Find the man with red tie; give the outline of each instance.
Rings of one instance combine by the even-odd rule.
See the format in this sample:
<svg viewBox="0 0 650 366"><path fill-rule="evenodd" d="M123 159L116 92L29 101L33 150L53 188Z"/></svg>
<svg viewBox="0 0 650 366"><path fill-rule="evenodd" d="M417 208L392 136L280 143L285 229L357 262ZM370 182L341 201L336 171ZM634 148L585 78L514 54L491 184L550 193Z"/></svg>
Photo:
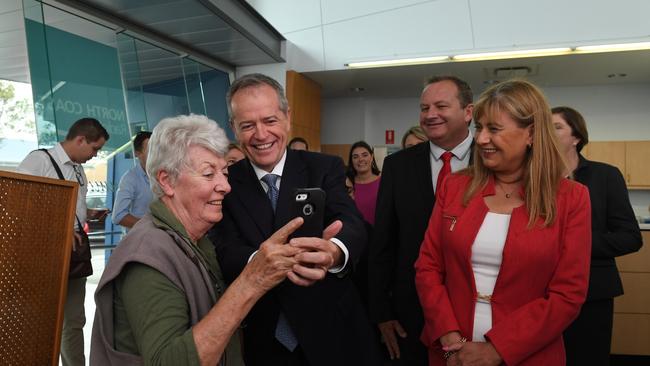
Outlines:
<svg viewBox="0 0 650 366"><path fill-rule="evenodd" d="M424 322L414 283L415 272L414 267L433 207L437 188L448 174L466 168L471 161L472 135L468 129L472 118L473 102L472 91L468 84L455 76L434 76L426 82L420 98L420 125L430 140L388 156L384 161L377 203L374 238L369 249L369 295L370 317L378 326L392 362L398 365L427 365L427 350L419 340Z"/></svg>

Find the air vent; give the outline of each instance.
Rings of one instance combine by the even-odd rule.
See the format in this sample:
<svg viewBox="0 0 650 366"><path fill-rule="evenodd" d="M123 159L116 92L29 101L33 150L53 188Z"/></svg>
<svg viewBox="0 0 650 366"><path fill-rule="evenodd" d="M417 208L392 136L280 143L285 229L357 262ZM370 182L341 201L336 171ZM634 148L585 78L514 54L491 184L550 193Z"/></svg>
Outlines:
<svg viewBox="0 0 650 366"><path fill-rule="evenodd" d="M494 69L492 75L497 78L502 79L531 76L533 70L527 66L517 66L515 67L502 67Z"/></svg>

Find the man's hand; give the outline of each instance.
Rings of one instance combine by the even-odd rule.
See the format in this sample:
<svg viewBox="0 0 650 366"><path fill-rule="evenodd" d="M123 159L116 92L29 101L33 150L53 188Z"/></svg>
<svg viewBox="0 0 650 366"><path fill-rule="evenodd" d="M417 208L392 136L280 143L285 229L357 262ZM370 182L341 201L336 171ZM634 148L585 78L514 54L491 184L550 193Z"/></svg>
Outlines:
<svg viewBox="0 0 650 366"><path fill-rule="evenodd" d="M248 281L248 284L258 290L262 294L266 292L284 280L286 276L297 262L295 256L304 250L286 244L289 236L304 223L302 218L295 218L273 234L271 237L261 244L260 248L243 270L241 276L244 279Z"/></svg>
<svg viewBox="0 0 650 366"><path fill-rule="evenodd" d="M309 286L322 279L326 276L328 270L333 267L341 264L343 260L343 254L340 248L329 240L339 233L342 227L342 222L337 220L324 229L322 238L295 238L290 241L289 245L302 251L294 257L298 263L293 266L292 271L287 274L287 278L297 285L304 286Z"/></svg>
<svg viewBox="0 0 650 366"><path fill-rule="evenodd" d="M80 248L82 243L82 238L80 234L78 232L74 231L73 230L73 235L74 235L73 239L73 243L72 250L76 252L77 248Z"/></svg>
<svg viewBox="0 0 650 366"><path fill-rule="evenodd" d="M407 335L400 323L396 320L390 320L388 321L379 323L378 326L382 336L382 338L388 350L391 360L395 359L399 359L401 355L399 347L397 340L396 334L400 336L401 338L405 338Z"/></svg>

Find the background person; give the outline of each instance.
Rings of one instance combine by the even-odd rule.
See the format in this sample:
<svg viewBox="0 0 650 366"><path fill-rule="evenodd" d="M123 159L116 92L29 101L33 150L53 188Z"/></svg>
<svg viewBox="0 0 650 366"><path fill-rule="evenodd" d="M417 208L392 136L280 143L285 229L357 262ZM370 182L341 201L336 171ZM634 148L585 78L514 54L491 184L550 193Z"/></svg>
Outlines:
<svg viewBox="0 0 650 366"><path fill-rule="evenodd" d="M245 155L241 148L238 144L234 143L230 143L228 146L228 151L225 157L225 158L227 162L227 166L230 166L239 161L245 159Z"/></svg>
<svg viewBox="0 0 650 366"><path fill-rule="evenodd" d="M414 126L409 128L403 136L401 141L402 149L405 149L418 144L422 142L429 141L426 135L420 126Z"/></svg>
<svg viewBox="0 0 650 366"><path fill-rule="evenodd" d="M300 137L295 137L290 140L290 141L288 145L289 148L293 150L301 150L308 151L308 144L306 140L304 138Z"/></svg>
<svg viewBox="0 0 650 366"><path fill-rule="evenodd" d="M428 80L423 89L420 99L420 125L427 136L428 142L389 155L384 162L376 209L374 240L369 249L369 300L371 320L378 325L390 357L395 360L394 364L415 365L427 365L427 351L419 338L422 332L424 321L415 286L415 273L414 266L435 201L435 194L438 182L442 182L446 174L467 167L471 159L472 136L468 127L472 117L472 91L467 83L455 76L435 76Z"/></svg>
<svg viewBox="0 0 650 366"><path fill-rule="evenodd" d="M94 118L82 118L74 123L70 128L64 141L47 150L57 164L66 180L79 182L79 186L76 207L75 231L82 230L87 217L86 197L88 186L88 182L82 164L96 156L98 152L109 138L108 131ZM61 361L64 366L81 366L85 365L83 328L86 320L84 308L86 277L68 279L61 344ZM48 155L42 151L33 151L19 164L17 171L21 173L57 179L60 179ZM81 238L76 233L73 248L80 243ZM81 223L81 227L78 227L77 220Z"/></svg>
<svg viewBox="0 0 650 366"><path fill-rule="evenodd" d="M416 284L425 318L422 340L428 348L430 365L565 365L562 332L576 317L585 298L588 280L591 233L589 194L585 187L564 178L565 166L556 140L549 107L542 93L533 85L525 81L514 80L497 84L484 92L474 107L475 135L474 163L469 169L446 179L437 195L437 200L416 265Z"/></svg>
<svg viewBox="0 0 650 366"><path fill-rule="evenodd" d="M146 170L146 166L148 151L148 143L152 133L148 131L139 131L133 141L134 155L138 159L138 163L132 168L121 178L114 205L112 217L113 222L129 230L147 212L153 196L152 195Z"/></svg>
<svg viewBox="0 0 650 366"><path fill-rule="evenodd" d="M354 184L354 200L365 221L373 225L375 221L375 212L377 197L380 181L380 171L375 160L373 149L364 141L358 141L351 146L348 160L347 177L351 179Z"/></svg>
<svg viewBox="0 0 650 366"><path fill-rule="evenodd" d="M300 250L285 244L288 236L301 224L302 218L291 221L265 241L256 255L226 290L213 245L205 235L209 228L222 219L222 202L230 187L225 175L226 164L225 157L228 141L223 130L205 116L190 115L164 119L154 128L147 167L155 198L149 211L121 242L111 257L99 283L95 297L97 307L93 329L91 356L91 365L243 365L237 331L243 318L262 295L283 280L296 262L292 257Z"/></svg>
<svg viewBox="0 0 650 366"><path fill-rule="evenodd" d="M623 294L623 288L616 264L615 257L638 251L642 245L642 237L629 200L624 178L618 169L610 165L585 159L579 152L588 142L588 133L585 121L579 112L569 107L554 107L552 117L559 144L568 164L566 174L587 187L590 193L592 229L592 245L589 284L586 303L582 306L579 317L563 332L568 365L609 365L613 319L613 298Z"/></svg>

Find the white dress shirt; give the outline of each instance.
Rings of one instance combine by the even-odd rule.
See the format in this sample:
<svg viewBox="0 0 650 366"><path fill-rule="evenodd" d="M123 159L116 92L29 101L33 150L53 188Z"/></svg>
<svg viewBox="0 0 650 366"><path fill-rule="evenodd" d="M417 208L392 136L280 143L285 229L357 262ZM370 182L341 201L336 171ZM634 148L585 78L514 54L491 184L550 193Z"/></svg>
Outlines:
<svg viewBox="0 0 650 366"><path fill-rule="evenodd" d="M464 140L450 151L453 155L450 162L451 166L451 171L454 172L464 169L469 165L471 145L473 138L471 131L470 131ZM443 162L441 158L443 153L447 151L441 148L429 141L430 151L430 160L432 176L432 180L434 191L435 192L437 184L438 175L443 166Z"/></svg>
<svg viewBox="0 0 650 366"><path fill-rule="evenodd" d="M57 163L65 179L66 180L80 183L76 205L76 215L82 225L85 223L87 214L86 198L88 182L83 167L79 164L72 161L67 154L60 143L47 150ZM21 162L17 168L17 172L37 176L60 179L50 159L44 151L33 151ZM78 180L75 168L80 172ZM76 219L75 221L75 227L77 227Z"/></svg>
<svg viewBox="0 0 650 366"><path fill-rule="evenodd" d="M280 190L282 175L286 161L287 153L286 148L282 157L270 173L258 167L249 160L258 180L265 192L268 192L269 187L262 179L265 175L270 174L274 174L279 177L276 181L278 191ZM349 252L347 248L342 241L336 238L332 238L331 241L341 249L344 255L344 263L340 266L329 268L329 272L334 274L342 271L345 267L348 261L349 257ZM257 251L250 256L249 261L257 252Z"/></svg>

